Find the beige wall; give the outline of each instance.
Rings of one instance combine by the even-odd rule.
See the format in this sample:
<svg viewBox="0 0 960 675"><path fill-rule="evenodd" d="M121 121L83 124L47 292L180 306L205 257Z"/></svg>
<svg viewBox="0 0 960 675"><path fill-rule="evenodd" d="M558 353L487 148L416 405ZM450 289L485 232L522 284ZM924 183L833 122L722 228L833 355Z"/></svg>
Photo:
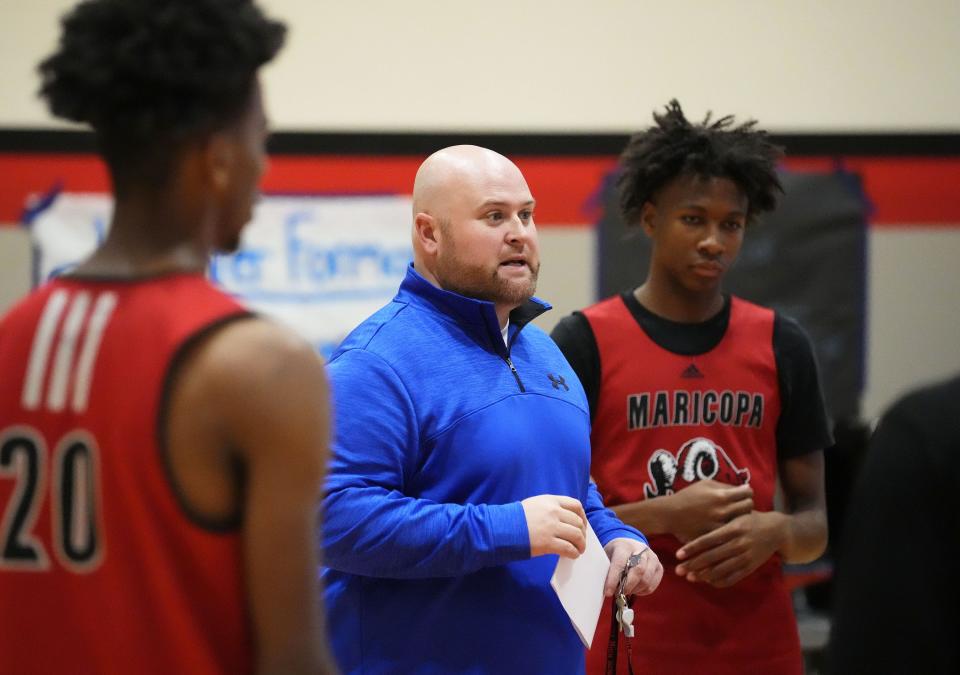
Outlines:
<svg viewBox="0 0 960 675"><path fill-rule="evenodd" d="M9 226L0 224L0 314L4 313L15 301L30 289L31 281L31 254L29 238L25 229L17 226Z"/></svg>
<svg viewBox="0 0 960 675"><path fill-rule="evenodd" d="M960 227L945 229L906 228L902 229L877 228L873 231L869 240L869 288L867 385L863 402L864 412L871 416L881 411L894 397L919 384L946 378L950 374L960 372Z"/></svg>
<svg viewBox="0 0 960 675"><path fill-rule="evenodd" d="M272 118L279 129L347 129L625 131L647 122L651 110L676 96L697 116L707 109L756 117L771 129L781 131L957 129L960 106L960 2L954 0L677 0L654 2L631 0L484 0L433 0L326 2L318 0L260 0L268 11L290 23L289 44L266 76ZM51 124L33 93L38 86L34 66L56 43L57 18L73 0L7 0L0 4L0 83L0 127Z"/></svg>
<svg viewBox="0 0 960 675"><path fill-rule="evenodd" d="M549 332L561 318L594 302L596 298L597 276L594 262L596 258L596 238L592 228L576 227L548 227L539 229L539 235L542 260L537 295L551 304L554 308L536 320L537 325Z"/></svg>

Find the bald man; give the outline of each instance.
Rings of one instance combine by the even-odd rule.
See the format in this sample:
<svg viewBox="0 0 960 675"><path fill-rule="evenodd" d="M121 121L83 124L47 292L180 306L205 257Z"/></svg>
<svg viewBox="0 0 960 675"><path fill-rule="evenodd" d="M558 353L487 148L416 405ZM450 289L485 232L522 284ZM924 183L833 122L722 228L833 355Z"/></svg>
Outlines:
<svg viewBox="0 0 960 675"><path fill-rule="evenodd" d="M611 596L628 556L648 549L644 537L605 509L589 477L589 409L579 381L554 343L529 321L550 307L533 296L540 264L532 195L519 169L505 157L484 148L458 145L432 154L419 169L414 186L413 263L394 300L351 332L329 363L336 418L335 456L323 504L327 600L334 648L344 673L541 673L555 675L584 672L584 648L549 583L559 556L574 558L583 552L588 521L611 558L605 591ZM649 593L658 585L663 569L649 550L628 578L626 592Z"/></svg>

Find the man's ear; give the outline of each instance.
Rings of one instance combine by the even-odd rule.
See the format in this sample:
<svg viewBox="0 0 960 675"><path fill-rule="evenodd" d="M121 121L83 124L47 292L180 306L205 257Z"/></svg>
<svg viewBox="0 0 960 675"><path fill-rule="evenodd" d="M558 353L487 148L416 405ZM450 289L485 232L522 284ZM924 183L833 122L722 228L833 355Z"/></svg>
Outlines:
<svg viewBox="0 0 960 675"><path fill-rule="evenodd" d="M651 202L647 200L642 207L640 212L639 223L642 228L648 237L652 237L655 230L656 206Z"/></svg>
<svg viewBox="0 0 960 675"><path fill-rule="evenodd" d="M212 187L217 193L224 192L230 182L235 150L234 144L229 136L223 133L214 133L209 138L206 144L204 155L205 171Z"/></svg>
<svg viewBox="0 0 960 675"><path fill-rule="evenodd" d="M414 219L414 237L422 251L429 256L435 255L442 237L439 221L430 214L423 212L418 212Z"/></svg>

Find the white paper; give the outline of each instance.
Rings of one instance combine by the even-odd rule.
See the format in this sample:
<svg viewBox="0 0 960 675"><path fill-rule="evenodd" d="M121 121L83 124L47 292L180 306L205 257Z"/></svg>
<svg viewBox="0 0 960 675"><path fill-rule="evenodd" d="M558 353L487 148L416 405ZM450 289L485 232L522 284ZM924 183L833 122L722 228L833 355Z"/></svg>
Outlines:
<svg viewBox="0 0 960 675"><path fill-rule="evenodd" d="M603 589L609 567L609 560L598 538L588 523L586 537L586 551L576 559L560 558L551 580L551 584L559 598L583 644L590 649L604 600Z"/></svg>

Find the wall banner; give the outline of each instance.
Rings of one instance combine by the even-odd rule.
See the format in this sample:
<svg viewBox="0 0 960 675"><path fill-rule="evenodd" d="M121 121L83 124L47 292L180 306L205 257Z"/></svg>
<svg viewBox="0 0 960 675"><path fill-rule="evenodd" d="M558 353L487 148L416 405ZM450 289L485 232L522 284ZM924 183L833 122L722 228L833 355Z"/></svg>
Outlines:
<svg viewBox="0 0 960 675"><path fill-rule="evenodd" d="M411 197L407 196L265 196L257 205L253 220L244 231L241 249L230 255L213 256L208 276L223 289L253 309L291 326L327 356L351 329L394 296L412 257L410 238ZM34 249L34 281L42 281L67 270L89 254L106 236L112 203L109 195L61 193L29 223Z"/></svg>

